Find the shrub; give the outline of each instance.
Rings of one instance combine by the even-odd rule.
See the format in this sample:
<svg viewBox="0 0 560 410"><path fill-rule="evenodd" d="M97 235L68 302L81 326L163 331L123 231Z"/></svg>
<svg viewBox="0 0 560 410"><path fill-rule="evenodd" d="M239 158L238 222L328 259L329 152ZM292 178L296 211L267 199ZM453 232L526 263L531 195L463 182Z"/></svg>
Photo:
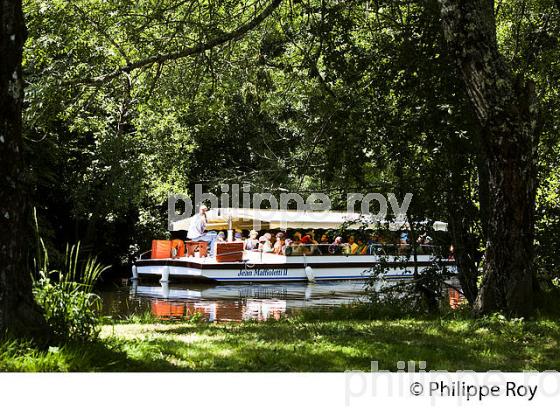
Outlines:
<svg viewBox="0 0 560 410"><path fill-rule="evenodd" d="M449 281L453 275L442 262L441 256L436 257L420 274L410 279L388 279L384 276L392 268L396 267L410 274L414 273L408 265L409 254L396 257L381 256L378 264L371 268L366 288L371 315L376 318L389 318L414 317L441 313L442 309L448 304L446 298Z"/></svg>
<svg viewBox="0 0 560 410"><path fill-rule="evenodd" d="M101 300L99 296L92 293L93 288L100 275L110 266L102 266L95 257L89 257L81 263L79 259L80 253L80 244L67 246L62 269L50 269L49 263L48 252L38 233L38 228L36 224L38 246L34 264L35 269L33 291L38 304L43 308L46 319L52 330L55 337L62 341L89 341L97 338L99 331L99 315L101 304Z"/></svg>
<svg viewBox="0 0 560 410"><path fill-rule="evenodd" d="M55 337L58 339L66 341L86 341L95 339L99 333L99 313L101 304L99 296L81 289L78 283L60 283L52 281L48 278L44 278L35 283L34 290L35 297L39 305L43 308L45 317Z"/></svg>

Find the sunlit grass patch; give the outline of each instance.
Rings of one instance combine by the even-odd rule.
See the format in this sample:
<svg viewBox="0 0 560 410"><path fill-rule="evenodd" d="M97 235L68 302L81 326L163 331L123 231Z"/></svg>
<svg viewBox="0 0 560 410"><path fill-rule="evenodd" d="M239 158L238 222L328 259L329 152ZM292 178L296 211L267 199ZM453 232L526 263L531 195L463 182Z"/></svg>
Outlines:
<svg viewBox="0 0 560 410"><path fill-rule="evenodd" d="M379 370L397 371L397 362L403 361L426 362L426 370L502 370L507 371L560 369L560 324L554 320L512 321L500 318L470 319L409 319L391 320L341 319L330 316L322 321L318 316L308 320L300 317L266 322L223 323L161 322L107 324L102 327L99 341L88 345L72 344L41 350L26 343L4 342L0 355L0 369L16 371L293 371L320 371L371 370L372 361L377 361Z"/></svg>

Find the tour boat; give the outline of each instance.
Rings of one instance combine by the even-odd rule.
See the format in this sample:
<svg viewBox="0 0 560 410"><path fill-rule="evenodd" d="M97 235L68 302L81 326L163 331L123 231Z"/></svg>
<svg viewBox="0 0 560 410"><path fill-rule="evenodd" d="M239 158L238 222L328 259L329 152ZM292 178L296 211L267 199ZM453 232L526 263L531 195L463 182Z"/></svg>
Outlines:
<svg viewBox="0 0 560 410"><path fill-rule="evenodd" d="M242 242L230 242L218 244L213 258L197 253L183 254L181 247L174 254L171 241L162 241L168 246L163 254L156 254L156 240L151 251L145 253L134 262L132 269L132 279L139 279L143 277L154 277L165 283L172 278L183 278L193 280L207 280L221 282L272 282L352 280L367 279L371 274L373 269L380 264L384 264L384 276L388 278L408 278L432 265L436 257L432 252L433 246L423 247L420 254L407 256L406 245L376 246L372 254L357 255L351 254L330 254L328 246L320 246L321 255L280 255L255 251L244 251ZM216 208L207 212L207 230L228 230L228 240L233 238L233 229L251 229L256 222L261 230L298 229L304 231L312 229L337 229L345 223L346 229L356 229L365 225L360 215L340 212L307 212L226 208ZM171 224L171 231L186 230L189 225L190 217ZM438 263L447 265L450 270L455 269L453 260L439 258ZM389 223L389 229L395 230L407 229L404 223ZM446 223L436 222L433 226L434 230L446 230ZM371 224L372 228L378 227L379 223Z"/></svg>

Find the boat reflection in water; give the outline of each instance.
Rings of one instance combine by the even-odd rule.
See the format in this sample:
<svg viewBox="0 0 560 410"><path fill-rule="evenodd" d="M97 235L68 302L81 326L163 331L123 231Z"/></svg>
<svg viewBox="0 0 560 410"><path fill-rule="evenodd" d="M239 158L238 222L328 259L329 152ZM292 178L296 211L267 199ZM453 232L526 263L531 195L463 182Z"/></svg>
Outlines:
<svg viewBox="0 0 560 410"><path fill-rule="evenodd" d="M183 319L190 318L196 315L203 317L209 321L231 321L280 319L292 310L312 307L333 306L349 303L359 300L364 297L364 281L360 282L329 282L317 284L307 283L207 285L194 284L186 285L170 285L162 282L161 286L132 284L130 297L137 299L149 300L151 313L155 316L164 320Z"/></svg>
<svg viewBox="0 0 560 410"><path fill-rule="evenodd" d="M151 301L151 311L154 316L164 320L182 319L186 319L194 317L198 315L209 321L237 321L250 320L263 321L269 319L279 319L286 313L286 301L280 300L248 300L244 302L210 301L191 302L171 301L160 299L155 299Z"/></svg>
<svg viewBox="0 0 560 410"><path fill-rule="evenodd" d="M462 293L455 287L449 287L448 290L448 294L449 304L452 309L456 309L460 307L463 303L466 303L466 299Z"/></svg>
<svg viewBox="0 0 560 410"><path fill-rule="evenodd" d="M159 318L167 320L189 319L196 315L209 321L236 321L251 320L262 321L290 316L300 310L338 306L354 302L367 300L364 281L340 281L309 283L304 282L225 284L182 283L170 284L141 284L134 281L132 287L102 292L104 315L125 318L132 314L141 314L148 312ZM452 308L458 307L465 300L457 289L458 283L448 289L449 302Z"/></svg>

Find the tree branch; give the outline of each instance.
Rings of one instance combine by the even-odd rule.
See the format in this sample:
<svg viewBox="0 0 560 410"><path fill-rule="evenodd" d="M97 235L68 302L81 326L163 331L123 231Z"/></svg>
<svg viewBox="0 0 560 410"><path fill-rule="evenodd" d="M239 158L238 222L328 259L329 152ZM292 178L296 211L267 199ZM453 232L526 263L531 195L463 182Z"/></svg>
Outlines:
<svg viewBox="0 0 560 410"><path fill-rule="evenodd" d="M129 73L137 69L155 64L162 64L168 61L176 60L200 53L226 43L240 38L263 22L280 4L283 0L272 0L270 4L258 15L253 19L245 24L230 32L225 33L214 38L205 43L200 44L172 53L154 55L134 62L129 63L109 73L99 76L76 80L70 84L101 84L109 81L124 73Z"/></svg>
<svg viewBox="0 0 560 410"><path fill-rule="evenodd" d="M87 13L78 6L70 1L67 3L76 10L81 15L83 19L92 24L95 28L110 44L114 46L117 51L121 54L127 64L131 64L127 54L124 50L102 27L98 22L89 17Z"/></svg>

